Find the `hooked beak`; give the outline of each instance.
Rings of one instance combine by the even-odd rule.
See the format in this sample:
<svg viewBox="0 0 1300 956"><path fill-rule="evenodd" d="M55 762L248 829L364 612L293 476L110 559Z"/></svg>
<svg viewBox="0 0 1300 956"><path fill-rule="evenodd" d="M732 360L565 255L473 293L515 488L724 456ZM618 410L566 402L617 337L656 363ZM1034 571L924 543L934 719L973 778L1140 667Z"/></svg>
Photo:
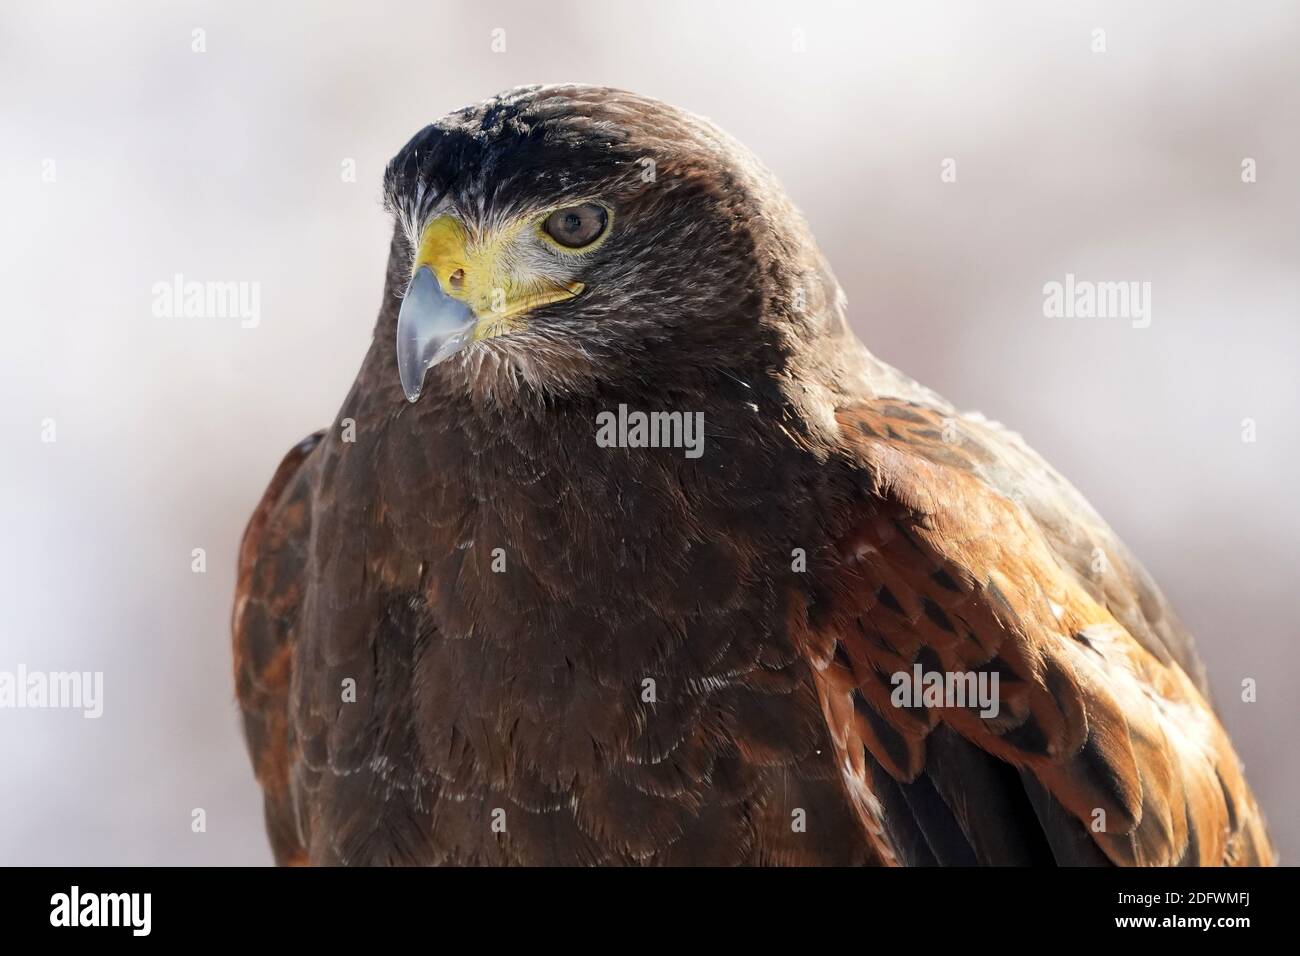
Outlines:
<svg viewBox="0 0 1300 956"><path fill-rule="evenodd" d="M511 255L512 247L520 238L526 223L518 222L495 235L471 242L462 223L448 214L431 222L424 230L413 273L398 315L396 348L399 376L407 400L414 403L420 396L426 371L477 341L482 341L525 328L524 314L533 309L577 296L585 288L581 282L560 282L539 274L517 275L511 264L519 257Z"/></svg>
<svg viewBox="0 0 1300 956"><path fill-rule="evenodd" d="M444 293L430 268L423 265L418 267L408 286L399 314L397 326L397 360L401 384L408 401L415 402L421 393L423 381L427 369L461 350L471 341L477 318L470 307Z"/></svg>

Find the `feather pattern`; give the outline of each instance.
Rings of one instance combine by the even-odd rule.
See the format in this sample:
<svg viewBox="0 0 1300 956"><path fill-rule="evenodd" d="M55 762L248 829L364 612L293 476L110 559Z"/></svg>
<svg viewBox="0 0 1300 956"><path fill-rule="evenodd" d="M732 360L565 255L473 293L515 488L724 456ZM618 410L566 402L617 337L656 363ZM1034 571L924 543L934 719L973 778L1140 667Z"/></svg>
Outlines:
<svg viewBox="0 0 1300 956"><path fill-rule="evenodd" d="M1152 582L1085 502L1009 431L967 415L869 354L849 331L844 296L801 218L772 176L740 145L702 119L620 90L570 86L519 88L423 129L388 167L384 190L396 220L375 337L333 425L289 452L251 519L241 549L233 628L236 689L279 863L423 865L1204 864L1269 862L1262 818L1211 705L1193 644ZM523 330L478 343L431 371L418 403L406 402L394 365L395 323L419 231L432 214L459 216L473 235L594 195L615 211L609 238L581 261L582 296L529 313ZM705 454L693 459L672 448L596 447L595 416L621 406L702 414ZM893 706L892 675L914 667L998 677L1000 713L989 718L968 707Z"/></svg>

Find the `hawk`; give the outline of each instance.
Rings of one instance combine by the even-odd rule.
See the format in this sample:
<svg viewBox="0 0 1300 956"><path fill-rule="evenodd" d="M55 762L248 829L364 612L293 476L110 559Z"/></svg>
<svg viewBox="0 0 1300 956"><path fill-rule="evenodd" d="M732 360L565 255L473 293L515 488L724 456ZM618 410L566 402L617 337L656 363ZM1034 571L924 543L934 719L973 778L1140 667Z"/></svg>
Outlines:
<svg viewBox="0 0 1300 956"><path fill-rule="evenodd" d="M252 517L241 545L233 628L236 689L275 859L284 865L860 864L1233 865L1270 863L1273 851L1238 758L1213 708L1193 642L1150 577L1082 497L1013 433L950 404L870 354L849 330L845 299L807 226L773 177L740 144L697 116L627 91L577 85L516 88L423 128L389 164L383 185L395 226L374 339L334 424L289 451Z"/></svg>

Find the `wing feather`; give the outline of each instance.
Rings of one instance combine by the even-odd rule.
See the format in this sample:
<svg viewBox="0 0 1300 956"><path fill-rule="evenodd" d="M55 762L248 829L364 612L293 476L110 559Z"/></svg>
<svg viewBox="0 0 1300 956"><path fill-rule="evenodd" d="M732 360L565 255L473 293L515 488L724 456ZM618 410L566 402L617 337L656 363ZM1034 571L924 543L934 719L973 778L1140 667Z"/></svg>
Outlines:
<svg viewBox="0 0 1300 956"><path fill-rule="evenodd" d="M1012 863L1050 857L1060 864L1175 865L1260 864L1273 858L1261 817L1230 742L1209 704L1193 646L1152 583L1091 509L1020 441L979 420L953 418L936 409L894 401L863 403L838 412L846 453L859 477L860 495L845 511L824 594L795 616L816 672L823 708L860 814L884 854L899 862ZM926 672L997 675L999 712L982 717L977 706L894 706L891 677L920 664Z"/></svg>
<svg viewBox="0 0 1300 956"><path fill-rule="evenodd" d="M302 573L305 563L311 516L306 464L325 432L318 432L301 441L283 459L248 524L241 543L232 627L236 692L244 723L245 734L258 782L263 788L266 823L275 859L281 865L303 863L306 857L291 796L290 772L298 746L290 717L289 700L294 646L303 593Z"/></svg>

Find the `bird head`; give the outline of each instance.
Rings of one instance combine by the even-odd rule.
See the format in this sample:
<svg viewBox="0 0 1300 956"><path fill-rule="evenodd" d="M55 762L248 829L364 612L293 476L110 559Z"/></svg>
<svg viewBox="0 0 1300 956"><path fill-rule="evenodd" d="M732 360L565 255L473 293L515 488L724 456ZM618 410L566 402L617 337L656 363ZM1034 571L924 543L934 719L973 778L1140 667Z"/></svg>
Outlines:
<svg viewBox="0 0 1300 956"><path fill-rule="evenodd" d="M398 220L403 291L396 328L397 371L407 400L417 401L433 366L446 374L474 374L505 365L519 378L556 388L619 378L658 382L740 373L755 362L775 363L783 340L824 323L838 308L838 289L805 224L776 182L742 146L704 119L646 97L598 86L524 87L456 112L420 131L389 165L385 177L386 203Z"/></svg>

